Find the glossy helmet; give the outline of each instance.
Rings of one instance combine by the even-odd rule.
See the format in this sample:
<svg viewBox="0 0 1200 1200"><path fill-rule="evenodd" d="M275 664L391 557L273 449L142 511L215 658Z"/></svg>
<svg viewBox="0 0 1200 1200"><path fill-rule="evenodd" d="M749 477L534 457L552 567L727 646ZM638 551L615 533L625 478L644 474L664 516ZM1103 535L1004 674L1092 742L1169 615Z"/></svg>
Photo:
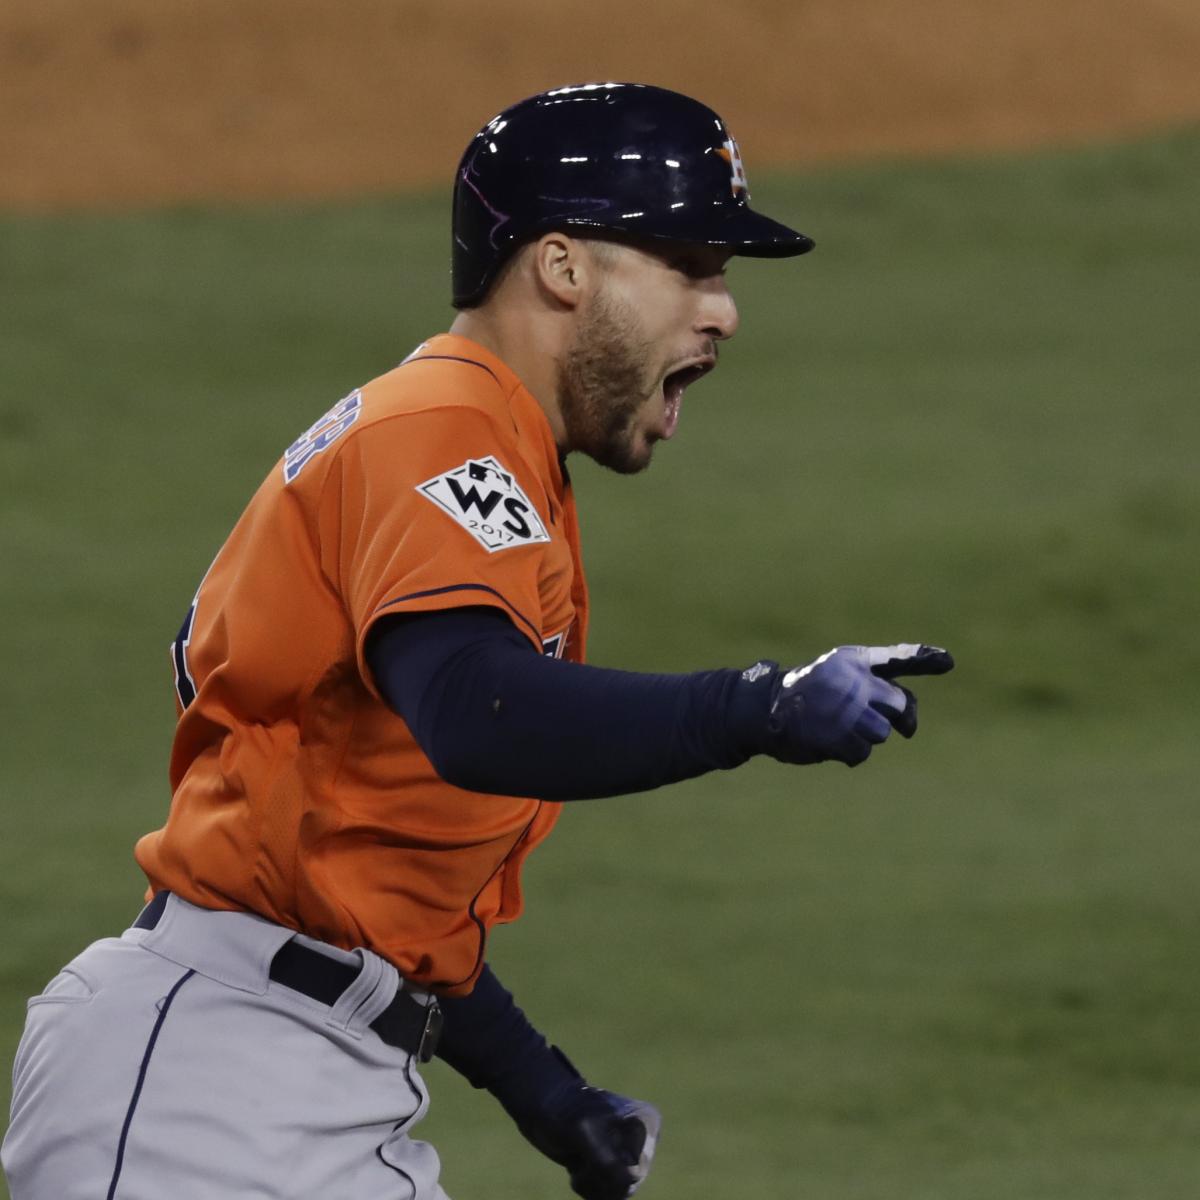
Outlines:
<svg viewBox="0 0 1200 1200"><path fill-rule="evenodd" d="M813 249L812 239L751 209L748 184L737 144L716 112L687 96L650 85L607 82L569 86L535 95L504 110L475 135L460 161L454 185L452 278L454 307L465 308L479 303L511 254L522 243L552 229L574 228L732 248L735 254L763 257L795 256Z"/></svg>

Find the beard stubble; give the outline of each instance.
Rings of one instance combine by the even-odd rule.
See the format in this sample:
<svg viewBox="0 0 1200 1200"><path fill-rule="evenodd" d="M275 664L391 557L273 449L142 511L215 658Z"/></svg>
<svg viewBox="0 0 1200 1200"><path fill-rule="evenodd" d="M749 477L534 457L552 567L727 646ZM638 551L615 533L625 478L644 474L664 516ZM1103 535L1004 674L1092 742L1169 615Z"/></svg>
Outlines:
<svg viewBox="0 0 1200 1200"><path fill-rule="evenodd" d="M601 465L623 474L637 473L649 465L652 453L651 439L636 432L633 420L653 394L656 377L651 374L653 344L641 334L633 310L601 289L592 297L558 370L558 398L569 449L582 451Z"/></svg>

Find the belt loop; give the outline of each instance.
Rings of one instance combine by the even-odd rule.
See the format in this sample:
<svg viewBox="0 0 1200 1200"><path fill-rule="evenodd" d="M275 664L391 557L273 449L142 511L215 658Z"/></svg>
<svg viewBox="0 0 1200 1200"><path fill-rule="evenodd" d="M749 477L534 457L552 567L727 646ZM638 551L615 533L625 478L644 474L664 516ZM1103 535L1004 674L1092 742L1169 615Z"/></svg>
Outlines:
<svg viewBox="0 0 1200 1200"><path fill-rule="evenodd" d="M374 953L360 948L352 951L361 963L360 973L332 1007L326 1023L355 1038L361 1038L371 1023L392 1001L400 987L400 978L397 969Z"/></svg>

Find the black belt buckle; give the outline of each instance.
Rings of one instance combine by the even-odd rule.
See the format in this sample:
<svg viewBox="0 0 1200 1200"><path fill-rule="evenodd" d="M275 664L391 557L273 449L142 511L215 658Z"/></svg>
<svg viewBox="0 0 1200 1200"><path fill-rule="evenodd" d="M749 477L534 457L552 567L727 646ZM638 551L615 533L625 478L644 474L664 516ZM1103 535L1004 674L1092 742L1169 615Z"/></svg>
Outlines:
<svg viewBox="0 0 1200 1200"><path fill-rule="evenodd" d="M425 1022L416 1051L417 1062L424 1063L431 1061L434 1056L442 1030L444 1019L443 1013L436 1000L431 998L429 1005L425 1008Z"/></svg>

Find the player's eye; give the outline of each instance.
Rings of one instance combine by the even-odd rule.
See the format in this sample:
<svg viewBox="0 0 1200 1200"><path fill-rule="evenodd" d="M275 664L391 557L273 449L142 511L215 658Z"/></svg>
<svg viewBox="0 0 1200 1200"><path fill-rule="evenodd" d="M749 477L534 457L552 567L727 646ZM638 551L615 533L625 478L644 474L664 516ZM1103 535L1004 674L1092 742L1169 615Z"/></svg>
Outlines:
<svg viewBox="0 0 1200 1200"><path fill-rule="evenodd" d="M671 263L672 268L692 279L701 278L707 273L705 265L698 256L686 255L679 255Z"/></svg>
<svg viewBox="0 0 1200 1200"><path fill-rule="evenodd" d="M670 261L670 266L692 280L702 280L718 276L725 276L725 266L706 255L698 254L685 254L677 256Z"/></svg>

